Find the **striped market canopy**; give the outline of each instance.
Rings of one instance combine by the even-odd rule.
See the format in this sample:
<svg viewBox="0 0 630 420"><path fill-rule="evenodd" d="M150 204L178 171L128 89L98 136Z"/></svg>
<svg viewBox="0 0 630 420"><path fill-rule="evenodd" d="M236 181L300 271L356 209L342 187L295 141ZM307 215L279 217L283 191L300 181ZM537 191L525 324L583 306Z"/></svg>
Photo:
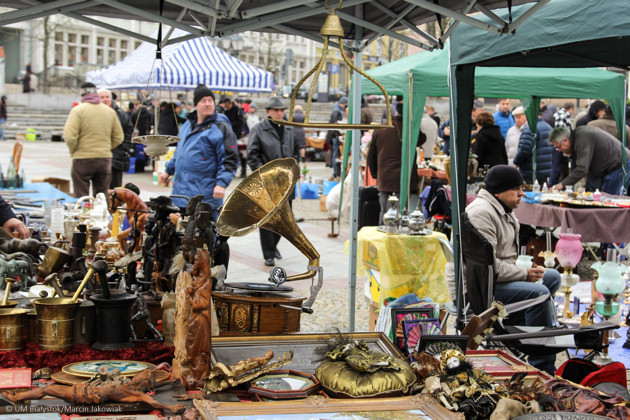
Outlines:
<svg viewBox="0 0 630 420"><path fill-rule="evenodd" d="M194 89L199 83L204 84L213 90L253 92L268 92L272 91L273 77L271 73L241 61L215 46L205 36L176 44L168 45L162 49L162 60L156 60L156 46L146 42L120 62L100 70L87 72L85 79L100 88L119 89ZM183 31L176 30L174 35L185 35Z"/></svg>

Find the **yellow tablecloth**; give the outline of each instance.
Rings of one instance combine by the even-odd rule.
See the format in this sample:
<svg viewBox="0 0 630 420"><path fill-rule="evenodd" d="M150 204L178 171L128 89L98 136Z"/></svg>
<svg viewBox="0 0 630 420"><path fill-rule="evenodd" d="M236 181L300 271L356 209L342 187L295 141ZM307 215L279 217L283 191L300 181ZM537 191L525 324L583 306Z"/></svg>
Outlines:
<svg viewBox="0 0 630 420"><path fill-rule="evenodd" d="M376 227L362 227L358 234L357 276L364 277L369 274L369 286L373 304L380 308L386 298L396 298L408 293L414 292L420 297L428 297L441 304L450 301L444 273L446 261L437 238L445 235L435 232L429 235L414 235L388 234L378 231ZM380 273L380 284L377 283Z"/></svg>

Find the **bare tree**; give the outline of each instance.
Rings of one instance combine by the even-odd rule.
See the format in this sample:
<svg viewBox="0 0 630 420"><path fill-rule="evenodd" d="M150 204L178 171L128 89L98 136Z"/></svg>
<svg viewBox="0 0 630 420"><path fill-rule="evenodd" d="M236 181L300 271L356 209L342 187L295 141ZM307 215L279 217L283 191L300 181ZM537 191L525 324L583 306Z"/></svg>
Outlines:
<svg viewBox="0 0 630 420"><path fill-rule="evenodd" d="M40 89L45 93L49 93L50 88L49 81L49 70L48 53L54 39L55 33L58 28L65 26L67 22L65 18L47 16L41 19L42 25L39 25L41 32L32 34L32 37L42 43L43 53L43 69L41 78Z"/></svg>

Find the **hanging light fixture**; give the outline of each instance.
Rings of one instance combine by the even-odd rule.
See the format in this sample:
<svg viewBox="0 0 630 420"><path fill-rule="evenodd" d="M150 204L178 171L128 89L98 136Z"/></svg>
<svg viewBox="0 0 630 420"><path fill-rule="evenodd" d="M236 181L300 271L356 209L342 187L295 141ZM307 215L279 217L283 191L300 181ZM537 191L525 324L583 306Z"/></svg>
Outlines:
<svg viewBox="0 0 630 420"><path fill-rule="evenodd" d="M339 6L336 8L330 8L327 0L325 0L325 8L331 11L319 32L324 37L324 44L322 50L322 54L317 63L297 84L292 92L288 121L280 120L272 120L279 124L308 128L331 129L341 130L350 129L361 129L365 130L392 127L391 111L389 97L384 87L372 77L366 74L353 65L351 61L347 58L343 45L344 31L340 19L334 12L342 6L342 0L339 0ZM377 86L384 95L386 102L387 124L346 124L315 122L309 122L310 108L315 87L321 71L325 68L328 51L330 37L336 37L342 59L350 68L365 77ZM306 80L314 74L308 94L307 104L303 123L299 123L293 122L294 106L299 89Z"/></svg>
<svg viewBox="0 0 630 420"><path fill-rule="evenodd" d="M156 94L155 112L153 134L133 137L131 142L144 145L146 154L153 157L158 157L168 152L168 147L177 143L180 139L179 137L170 135L162 135L158 134L160 108L158 99ZM155 63L159 60L162 71L162 75L166 75L164 68L164 63L162 57L162 23L159 23L158 32L156 42L156 56L154 60L148 77L146 91L148 92L152 74L155 67ZM177 116L174 104L172 100L170 87L167 86L169 94L169 104L173 109L173 113L175 120L175 125L178 126ZM142 112L138 112L138 116L134 125L134 132L136 129ZM160 16L162 16L163 10L164 0L160 0ZM161 77L157 76L160 83L156 92L160 92L161 88Z"/></svg>

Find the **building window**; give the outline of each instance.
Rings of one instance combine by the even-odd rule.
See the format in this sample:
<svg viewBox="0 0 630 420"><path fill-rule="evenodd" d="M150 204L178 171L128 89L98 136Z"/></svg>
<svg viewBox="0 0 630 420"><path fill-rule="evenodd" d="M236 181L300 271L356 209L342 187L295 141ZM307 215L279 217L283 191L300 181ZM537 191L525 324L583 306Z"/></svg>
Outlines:
<svg viewBox="0 0 630 420"><path fill-rule="evenodd" d="M101 46L100 47L104 46L104 37L97 37L97 46Z"/></svg>
<svg viewBox="0 0 630 420"><path fill-rule="evenodd" d="M116 61L116 51L114 50L108 50L108 57L107 64L110 65L115 63Z"/></svg>
<svg viewBox="0 0 630 420"><path fill-rule="evenodd" d="M76 52L76 46L70 45L68 45L67 54L67 66L71 67L75 66L77 50Z"/></svg>
<svg viewBox="0 0 630 420"><path fill-rule="evenodd" d="M55 54L54 64L57 66L61 66L63 62L63 45L61 44L56 44L54 48Z"/></svg>
<svg viewBox="0 0 630 420"><path fill-rule="evenodd" d="M81 35L81 44L85 45L89 45L89 35Z"/></svg>
<svg viewBox="0 0 630 420"><path fill-rule="evenodd" d="M128 41L126 40L121 40L120 43L120 49L123 51L127 51L128 49Z"/></svg>
<svg viewBox="0 0 630 420"><path fill-rule="evenodd" d="M103 48L97 48L96 51L96 63L100 65L103 65L104 63L104 52Z"/></svg>
<svg viewBox="0 0 630 420"><path fill-rule="evenodd" d="M86 47L81 47L80 52L79 62L82 63L88 63L89 51L90 50Z"/></svg>
<svg viewBox="0 0 630 420"><path fill-rule="evenodd" d="M61 32L55 32L55 41L63 42L64 38L64 34Z"/></svg>

